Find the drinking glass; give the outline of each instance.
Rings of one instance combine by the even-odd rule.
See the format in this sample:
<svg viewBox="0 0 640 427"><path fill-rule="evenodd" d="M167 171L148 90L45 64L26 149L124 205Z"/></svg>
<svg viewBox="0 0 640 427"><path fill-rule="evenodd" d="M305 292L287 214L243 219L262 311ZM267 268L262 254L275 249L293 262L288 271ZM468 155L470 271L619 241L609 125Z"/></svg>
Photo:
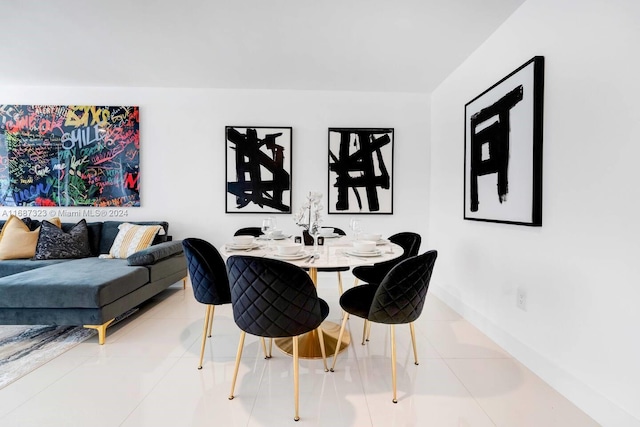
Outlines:
<svg viewBox="0 0 640 427"><path fill-rule="evenodd" d="M359 240L359 235L362 229L361 228L361 222L359 219L355 218L351 218L350 221L350 227L354 234L355 238L355 240Z"/></svg>
<svg viewBox="0 0 640 427"><path fill-rule="evenodd" d="M320 224L315 221L310 224L309 233L313 238L313 255L317 256L319 255L318 244L318 238L320 230Z"/></svg>
<svg viewBox="0 0 640 427"><path fill-rule="evenodd" d="M271 217L266 217L268 218L263 219L261 229L264 235L267 240L267 247L270 251L271 247L271 233L275 228L275 219Z"/></svg>

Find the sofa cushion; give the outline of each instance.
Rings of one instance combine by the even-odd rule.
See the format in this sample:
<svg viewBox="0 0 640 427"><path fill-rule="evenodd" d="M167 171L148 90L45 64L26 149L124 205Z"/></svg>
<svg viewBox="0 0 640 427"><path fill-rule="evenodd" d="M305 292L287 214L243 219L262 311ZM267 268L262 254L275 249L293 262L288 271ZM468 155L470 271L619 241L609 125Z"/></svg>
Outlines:
<svg viewBox="0 0 640 427"><path fill-rule="evenodd" d="M103 222L88 222L87 225L89 245L90 247L91 256L98 256L100 253L100 241ZM64 222L66 223L62 223L62 228L65 232L69 232L77 223L68 223Z"/></svg>
<svg viewBox="0 0 640 427"><path fill-rule="evenodd" d="M20 219L28 226L30 230L33 230L35 228L32 228L31 223L32 225L32 221L30 217L25 217ZM8 220L0 220L0 231L4 226L7 221ZM10 215L9 218L12 216L14 215Z"/></svg>
<svg viewBox="0 0 640 427"><path fill-rule="evenodd" d="M0 235L0 260L15 259L32 258L35 254L39 232L39 228L35 230L31 231L27 225L19 218L12 215L5 224ZM61 223L59 218L52 218L50 222L60 228Z"/></svg>
<svg viewBox="0 0 640 427"><path fill-rule="evenodd" d="M108 254L119 231L119 226L125 222L122 221L105 221L102 225L99 249L99 254ZM163 229L154 237L153 245L166 241L169 226L168 222L160 221L147 221L145 222L128 222L132 224L143 225L160 225Z"/></svg>
<svg viewBox="0 0 640 427"><path fill-rule="evenodd" d="M139 288L149 282L150 274L148 268L129 266L126 260L110 259L101 259L92 257L71 260L0 278L0 307L11 308L90 308L101 307Z"/></svg>
<svg viewBox="0 0 640 427"><path fill-rule="evenodd" d="M46 221L42 221L34 258L37 260L56 259L84 258L91 255L89 244L87 224L84 218L67 232Z"/></svg>
<svg viewBox="0 0 640 427"><path fill-rule="evenodd" d="M158 225L137 225L129 223L124 223L119 226L119 231L109 252L109 256L113 258L126 258L134 253L147 248L152 245L155 235L163 228Z"/></svg>
<svg viewBox="0 0 640 427"><path fill-rule="evenodd" d="M150 265L154 264L159 261L172 256L183 252L182 241L170 241L155 245L143 250L137 252L127 257L128 264L133 266Z"/></svg>

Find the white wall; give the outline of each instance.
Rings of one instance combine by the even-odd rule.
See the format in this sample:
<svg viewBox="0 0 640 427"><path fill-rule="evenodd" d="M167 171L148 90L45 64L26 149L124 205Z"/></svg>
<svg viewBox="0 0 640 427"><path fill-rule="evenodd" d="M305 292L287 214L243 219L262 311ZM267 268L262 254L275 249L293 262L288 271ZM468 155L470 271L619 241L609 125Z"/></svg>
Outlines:
<svg viewBox="0 0 640 427"><path fill-rule="evenodd" d="M234 230L243 226L259 226L263 214L225 214L225 126L291 126L293 130L293 211L297 210L308 191L322 191L326 197L328 185L328 127L394 127L394 215L362 215L363 227L371 231L377 230L387 235L400 231L413 230L426 236L428 216L429 112L429 97L425 95L382 93L230 90L67 87L0 87L3 104L139 105L141 120L141 207L128 209L130 220L161 219L170 221L170 233L176 238L195 236L205 238L218 245L228 241ZM348 230L349 215L325 215L325 225L334 225ZM292 232L300 232L289 215L275 215L280 228Z"/></svg>
<svg viewBox="0 0 640 427"><path fill-rule="evenodd" d="M529 0L432 94L432 142L430 243L440 251L432 289L562 393L605 426L640 425L640 344L637 329L640 324L640 244L639 197L637 173L640 156L640 66L640 2L633 0ZM545 55L544 157L543 224L541 228L463 221L464 104L535 55ZM516 291L520 286L527 291L527 311L516 308Z"/></svg>

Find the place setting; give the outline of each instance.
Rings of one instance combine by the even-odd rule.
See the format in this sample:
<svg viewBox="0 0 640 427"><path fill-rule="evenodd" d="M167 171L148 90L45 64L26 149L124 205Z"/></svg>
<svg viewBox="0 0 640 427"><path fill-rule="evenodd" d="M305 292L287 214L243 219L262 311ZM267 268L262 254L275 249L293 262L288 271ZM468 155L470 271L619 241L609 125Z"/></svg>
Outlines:
<svg viewBox="0 0 640 427"><path fill-rule="evenodd" d="M233 236L232 240L233 241L225 244L225 249L228 251L246 251L248 252L261 247L261 246L256 240L253 236L248 236L240 235L238 236Z"/></svg>
<svg viewBox="0 0 640 427"><path fill-rule="evenodd" d="M377 247L377 241L369 240L356 240L358 241L353 241L351 246L344 249L343 252L346 255L359 258L364 258L377 257L382 255L383 251Z"/></svg>
<svg viewBox="0 0 640 427"><path fill-rule="evenodd" d="M319 230L318 235L319 237L323 237L325 239L340 238L341 236L340 234L335 232L335 228L331 227L321 227Z"/></svg>
<svg viewBox="0 0 640 427"><path fill-rule="evenodd" d="M304 251L304 246L300 243L287 242L275 245L275 252L268 256L274 258L289 261L296 261L305 260L311 262L315 261L315 258L313 254L305 250Z"/></svg>
<svg viewBox="0 0 640 427"><path fill-rule="evenodd" d="M378 233L362 233L360 236L361 240L366 241L372 241L376 243L376 246L385 245L390 243L390 241L386 239L382 238L382 234Z"/></svg>

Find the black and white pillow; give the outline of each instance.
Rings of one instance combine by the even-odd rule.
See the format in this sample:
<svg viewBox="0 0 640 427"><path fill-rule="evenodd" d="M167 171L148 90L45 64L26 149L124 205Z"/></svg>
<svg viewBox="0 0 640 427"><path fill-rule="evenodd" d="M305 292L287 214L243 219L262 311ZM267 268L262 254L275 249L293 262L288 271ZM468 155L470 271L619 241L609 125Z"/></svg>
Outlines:
<svg viewBox="0 0 640 427"><path fill-rule="evenodd" d="M42 222L35 253L34 259L38 260L55 259L83 258L91 256L88 234L88 230L86 220L82 219L67 232L53 224L45 220Z"/></svg>

